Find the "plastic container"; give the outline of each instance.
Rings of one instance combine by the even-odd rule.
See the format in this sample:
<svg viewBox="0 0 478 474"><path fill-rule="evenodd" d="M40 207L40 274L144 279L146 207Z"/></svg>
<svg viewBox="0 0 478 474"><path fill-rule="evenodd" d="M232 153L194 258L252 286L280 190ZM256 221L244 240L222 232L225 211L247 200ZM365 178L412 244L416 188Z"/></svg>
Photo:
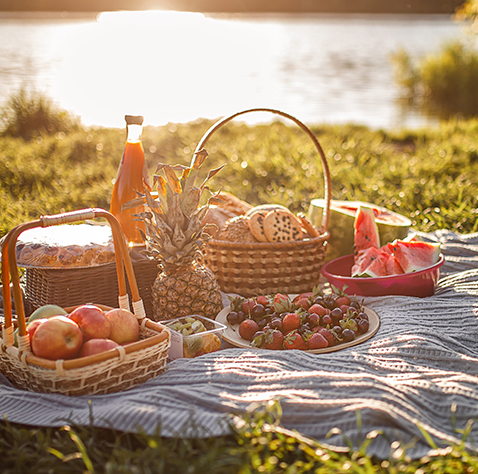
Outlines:
<svg viewBox="0 0 478 474"><path fill-rule="evenodd" d="M443 255L440 255L440 260L435 265L417 272L395 275L373 278L351 278L351 271L354 261L354 254L340 257L325 264L322 268L322 274L331 284L340 289L346 285L345 292L350 295L369 296L403 295L408 296L425 297L433 295L439 278L440 268L443 264L445 260Z"/></svg>
<svg viewBox="0 0 478 474"><path fill-rule="evenodd" d="M171 346L168 357L168 361L180 358L193 358L205 354L219 350L221 345L223 334L226 329L225 325L216 321L200 315L191 315L185 317L179 318L163 323L171 332ZM191 326L196 325L199 332L191 332Z"/></svg>

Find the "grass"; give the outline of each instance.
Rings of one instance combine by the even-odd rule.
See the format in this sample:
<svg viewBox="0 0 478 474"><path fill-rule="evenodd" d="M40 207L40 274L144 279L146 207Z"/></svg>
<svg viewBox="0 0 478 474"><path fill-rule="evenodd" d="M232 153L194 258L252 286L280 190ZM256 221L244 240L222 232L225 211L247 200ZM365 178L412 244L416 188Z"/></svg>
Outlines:
<svg viewBox="0 0 478 474"><path fill-rule="evenodd" d="M38 428L11 423L6 420L0 422L1 473L49 472L146 473L150 472L219 473L332 473L431 472L462 473L478 471L478 458L464 448L467 432L462 433L463 444L439 449L431 443L429 456L419 460L410 459L405 448L391 443L389 460L378 460L366 454L367 447L380 433L371 432L360 446L339 451L281 427L280 404L274 403L233 419L234 435L216 438L172 439L71 425L60 428ZM426 231L445 228L461 232L478 232L478 119L449 121L434 129L394 131L373 131L361 126L349 125L340 126L320 125L311 127L325 150L332 176L332 194L335 199L362 200L385 206L411 218L416 229ZM87 207L108 208L113 182L124 145L125 130L98 128L86 129L54 108L41 105L48 113L38 114L38 100L24 96L19 106L0 115L4 119L0 142L0 237L16 225L40 216ZM311 199L323 196L323 170L314 146L303 132L279 121L268 125L247 126L239 123L229 124L214 134L207 145L211 168L227 162L227 167L216 176L210 186L212 190L225 189L254 204L274 202L286 205L295 211L306 210ZM200 139L212 123L206 119L191 123L169 125L160 128L144 127L143 140L149 170L153 172L158 162L186 164ZM26 115L28 125L23 128L17 125ZM29 114L42 119L29 121Z"/></svg>
<svg viewBox="0 0 478 474"><path fill-rule="evenodd" d="M281 410L279 401L272 401L263 406L257 406L241 417L231 417L233 435L214 438L200 439L163 438L158 435L129 434L111 430L69 425L58 428L37 428L13 424L5 421L0 424L0 454L2 458L2 473L114 473L206 473L210 474L295 473L313 473L317 474L340 473L436 473L459 474L476 472L478 465L477 457L469 454L464 447L467 433L463 433L463 444L438 449L431 440L430 452L420 459L413 460L408 456L406 448L395 442L391 443L389 459L381 460L367 455L367 449L381 433L373 431L366 435L360 446L353 448L345 437L345 447L337 448L321 443L281 426Z"/></svg>

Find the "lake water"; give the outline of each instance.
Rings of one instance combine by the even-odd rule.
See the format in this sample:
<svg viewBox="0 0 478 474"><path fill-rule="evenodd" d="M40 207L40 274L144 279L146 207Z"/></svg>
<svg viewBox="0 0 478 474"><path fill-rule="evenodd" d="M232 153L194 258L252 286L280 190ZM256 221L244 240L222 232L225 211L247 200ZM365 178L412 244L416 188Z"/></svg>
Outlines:
<svg viewBox="0 0 478 474"><path fill-rule="evenodd" d="M214 119L251 107L272 107L288 112L308 124L355 122L375 128L417 127L430 122L416 113L403 113L396 101L399 92L394 82L390 56L401 47L417 58L438 50L444 42L462 35L464 27L445 15L253 15L205 16L201 14L172 12L126 13L117 11L86 19L56 19L0 18L0 105L22 85L44 92L66 109L79 116L85 125L124 127L124 114L143 114L146 124L161 125L170 122L186 122L202 117ZM259 121L262 117L252 118L253 113L246 121Z"/></svg>

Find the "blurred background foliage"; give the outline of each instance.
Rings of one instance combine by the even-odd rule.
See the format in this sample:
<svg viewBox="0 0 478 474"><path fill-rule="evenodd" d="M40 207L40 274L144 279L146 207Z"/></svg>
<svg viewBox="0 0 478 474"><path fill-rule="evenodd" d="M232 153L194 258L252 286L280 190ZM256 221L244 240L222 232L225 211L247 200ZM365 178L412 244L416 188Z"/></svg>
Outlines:
<svg viewBox="0 0 478 474"><path fill-rule="evenodd" d="M443 45L440 50L425 57L412 59L405 49L401 49L396 52L391 59L394 66L395 80L402 89L401 100L405 106L416 106L429 115L447 119L451 117L474 117L478 112L478 0L468 0L459 8L454 16L455 20L467 23L467 34L462 38L453 40Z"/></svg>

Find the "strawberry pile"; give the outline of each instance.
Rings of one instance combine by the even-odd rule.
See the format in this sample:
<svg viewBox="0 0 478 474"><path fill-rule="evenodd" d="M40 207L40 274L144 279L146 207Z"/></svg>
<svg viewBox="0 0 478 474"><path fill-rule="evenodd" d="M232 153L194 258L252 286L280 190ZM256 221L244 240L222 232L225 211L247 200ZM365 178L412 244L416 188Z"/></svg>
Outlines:
<svg viewBox="0 0 478 474"><path fill-rule="evenodd" d="M227 316L228 323L236 330L242 338L250 342L251 346L275 350L290 349L311 350L329 347L346 342L353 341L358 335L366 333L369 329L369 319L361 303L345 294L343 290L338 289L332 286L332 294L325 294L317 288L310 292L301 294L292 299L286 294L261 295L253 298L235 297L231 298L231 309Z"/></svg>

